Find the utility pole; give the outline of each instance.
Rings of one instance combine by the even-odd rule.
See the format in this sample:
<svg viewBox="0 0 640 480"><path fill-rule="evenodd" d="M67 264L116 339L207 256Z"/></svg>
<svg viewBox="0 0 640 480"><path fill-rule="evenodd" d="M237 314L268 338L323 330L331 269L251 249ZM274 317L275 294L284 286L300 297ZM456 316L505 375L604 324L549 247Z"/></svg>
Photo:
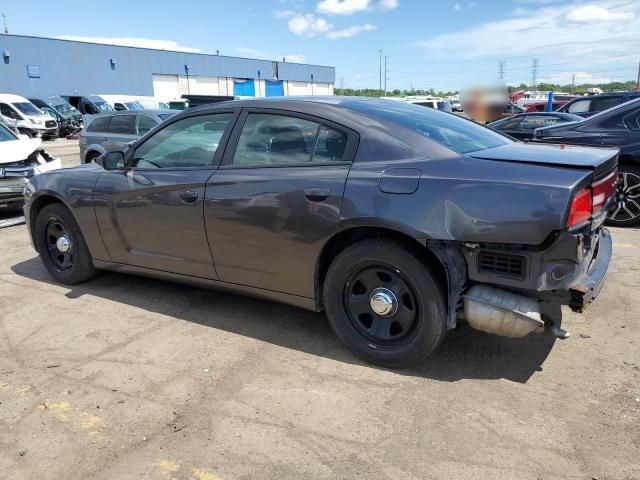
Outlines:
<svg viewBox="0 0 640 480"><path fill-rule="evenodd" d="M382 95L382 51L380 48L379 53L379 91L381 97Z"/></svg>
<svg viewBox="0 0 640 480"><path fill-rule="evenodd" d="M384 58L384 95L386 98L387 94L387 55L385 55Z"/></svg>
<svg viewBox="0 0 640 480"><path fill-rule="evenodd" d="M9 34L9 32L7 24L7 17L5 13L2 13L4 28L4 34Z"/></svg>
<svg viewBox="0 0 640 480"><path fill-rule="evenodd" d="M344 78L342 75L340 78L340 89L344 89Z"/></svg>
<svg viewBox="0 0 640 480"><path fill-rule="evenodd" d="M636 90L640 90L640 62L639 60L638 68L637 79L636 86Z"/></svg>
<svg viewBox="0 0 640 480"><path fill-rule="evenodd" d="M532 90L535 90L537 78L538 63L538 59L537 58L533 58L532 65Z"/></svg>
<svg viewBox="0 0 640 480"><path fill-rule="evenodd" d="M504 79L504 71L505 61L503 60L504 61L499 61L499 67L498 69L500 81Z"/></svg>
<svg viewBox="0 0 640 480"><path fill-rule="evenodd" d="M575 89L575 73L573 73L572 76L572 80L571 93L573 93Z"/></svg>

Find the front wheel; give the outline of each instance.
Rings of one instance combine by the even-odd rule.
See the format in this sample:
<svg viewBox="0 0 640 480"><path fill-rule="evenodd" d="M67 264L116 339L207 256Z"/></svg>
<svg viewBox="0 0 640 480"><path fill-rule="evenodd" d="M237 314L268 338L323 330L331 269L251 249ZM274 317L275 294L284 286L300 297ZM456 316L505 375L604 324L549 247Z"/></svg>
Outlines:
<svg viewBox="0 0 640 480"><path fill-rule="evenodd" d="M393 368L406 367L420 363L440 345L446 334L446 308L441 290L428 264L403 244L387 240L372 239L353 244L338 255L329 268L324 285L324 305L329 322L339 339L358 356L371 363Z"/></svg>
<svg viewBox="0 0 640 480"><path fill-rule="evenodd" d="M34 232L36 246L45 268L56 281L66 284L76 284L87 280L95 276L97 272L93 265L91 257L79 227L69 210L63 204L55 203L46 206L40 211L35 221Z"/></svg>
<svg viewBox="0 0 640 480"><path fill-rule="evenodd" d="M640 225L640 167L633 165L628 165L624 164L619 166L619 170L616 195L615 202L610 208L607 214L606 224L612 226L636 226Z"/></svg>

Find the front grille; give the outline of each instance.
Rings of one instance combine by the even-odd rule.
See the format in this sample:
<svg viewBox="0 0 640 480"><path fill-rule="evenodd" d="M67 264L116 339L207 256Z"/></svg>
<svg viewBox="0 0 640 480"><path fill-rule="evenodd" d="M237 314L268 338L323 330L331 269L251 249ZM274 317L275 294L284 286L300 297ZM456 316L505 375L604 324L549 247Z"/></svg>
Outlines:
<svg viewBox="0 0 640 480"><path fill-rule="evenodd" d="M526 260L525 256L508 254L497 252L481 251L478 256L478 272L485 274L490 274L517 279L524 279L526 274Z"/></svg>
<svg viewBox="0 0 640 480"><path fill-rule="evenodd" d="M53 120L46 120L45 123L45 127L48 128L54 128L56 126L56 122Z"/></svg>

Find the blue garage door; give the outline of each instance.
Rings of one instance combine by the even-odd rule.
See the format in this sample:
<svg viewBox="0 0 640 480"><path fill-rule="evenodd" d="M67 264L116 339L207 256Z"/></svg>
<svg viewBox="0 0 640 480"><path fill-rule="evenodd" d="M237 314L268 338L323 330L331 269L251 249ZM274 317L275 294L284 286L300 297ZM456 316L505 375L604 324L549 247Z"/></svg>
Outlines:
<svg viewBox="0 0 640 480"><path fill-rule="evenodd" d="M280 96L284 96L284 84L282 80L265 80L266 89L266 97Z"/></svg>
<svg viewBox="0 0 640 480"><path fill-rule="evenodd" d="M246 96L255 97L255 85L253 79L234 79L234 96Z"/></svg>

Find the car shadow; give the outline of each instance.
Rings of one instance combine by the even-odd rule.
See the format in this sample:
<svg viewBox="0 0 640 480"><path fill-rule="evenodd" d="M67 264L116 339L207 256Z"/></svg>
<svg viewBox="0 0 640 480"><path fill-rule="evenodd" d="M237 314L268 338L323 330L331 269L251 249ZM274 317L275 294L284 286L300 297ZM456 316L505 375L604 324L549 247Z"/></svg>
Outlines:
<svg viewBox="0 0 640 480"><path fill-rule="evenodd" d="M66 287L71 290L65 295L70 299L92 295L164 315L260 340L269 343L342 362L378 368L356 359L336 338L323 315L276 303L215 290L210 290L153 279L103 271L99 276L87 283ZM530 335L521 339L511 339L483 333L464 324L451 331L440 349L423 364L414 368L394 371L401 375L408 375L444 381L456 381L462 379L505 379L524 384L535 372L542 371L542 365L553 347L556 338L546 335ZM14 273L34 281L56 284L36 257L10 267Z"/></svg>

